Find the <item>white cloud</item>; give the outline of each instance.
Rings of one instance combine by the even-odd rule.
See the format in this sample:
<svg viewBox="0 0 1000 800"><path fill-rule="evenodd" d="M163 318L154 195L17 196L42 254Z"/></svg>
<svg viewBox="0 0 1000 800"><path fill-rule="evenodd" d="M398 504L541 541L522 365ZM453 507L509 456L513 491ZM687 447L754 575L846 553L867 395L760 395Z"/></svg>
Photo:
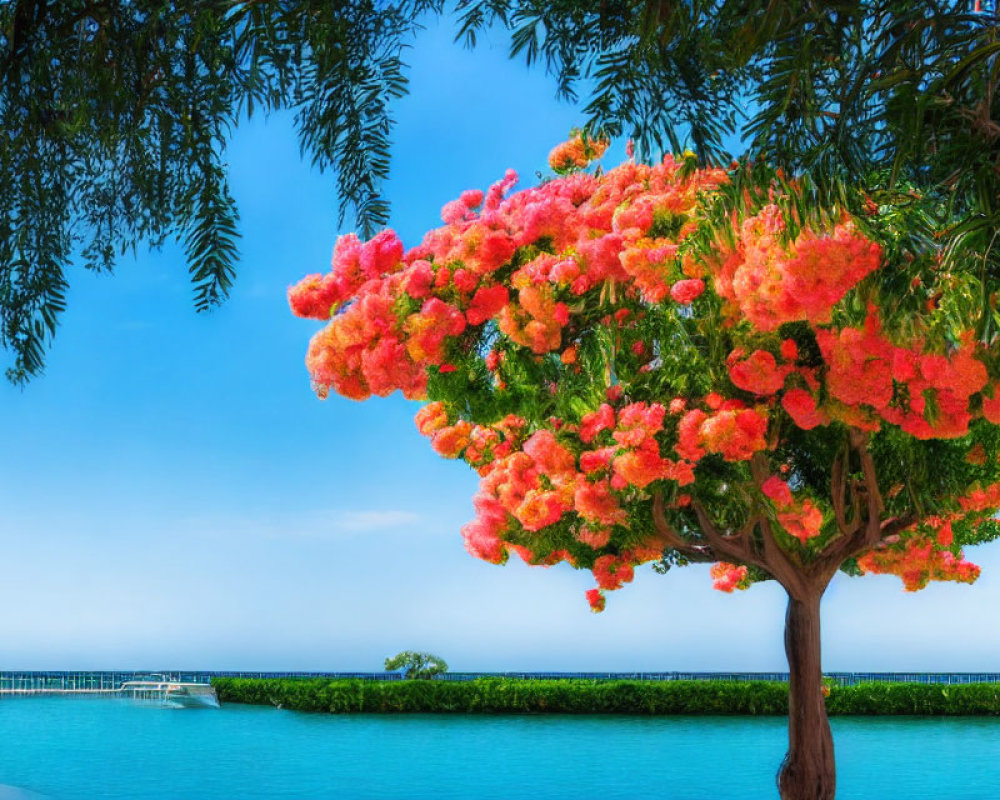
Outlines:
<svg viewBox="0 0 1000 800"><path fill-rule="evenodd" d="M206 537L217 539L237 538L245 542L253 540L309 540L313 541L334 540L370 532L391 531L409 532L426 520L420 513L404 509L300 509L282 513L266 513L261 515L243 516L208 514L188 517L179 521L173 528L172 536L199 539Z"/></svg>

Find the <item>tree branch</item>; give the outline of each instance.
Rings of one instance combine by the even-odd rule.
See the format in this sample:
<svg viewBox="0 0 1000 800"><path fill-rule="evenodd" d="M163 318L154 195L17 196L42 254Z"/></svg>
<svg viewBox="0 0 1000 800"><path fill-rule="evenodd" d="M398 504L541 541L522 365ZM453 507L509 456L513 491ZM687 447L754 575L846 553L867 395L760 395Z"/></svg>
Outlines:
<svg viewBox="0 0 1000 800"><path fill-rule="evenodd" d="M770 471L767 458L763 453L757 452L751 457L750 464L751 474L759 489L763 485L770 476Z"/></svg>
<svg viewBox="0 0 1000 800"><path fill-rule="evenodd" d="M653 496L652 516L658 539L663 542L664 546L676 549L685 549L690 543L683 539L669 523L666 518L662 492L657 491Z"/></svg>
<svg viewBox="0 0 1000 800"><path fill-rule="evenodd" d="M868 441L868 433L852 428L850 432L850 440L852 448L857 452L861 465L864 478L865 493L867 501L867 518L865 528L865 543L870 547L878 543L883 534L881 517L884 510L884 505L878 485L874 461L867 447Z"/></svg>
<svg viewBox="0 0 1000 800"><path fill-rule="evenodd" d="M868 448L868 433L852 428L849 433L851 449L857 453L863 474L863 483L860 488L852 488L852 502L855 506L854 519L849 527L850 534L834 541L821 553L825 561L836 562L837 568L845 560L871 549L886 538L896 534L914 524L920 517L914 512L883 520L884 504L879 488L874 460ZM834 464L833 497L834 507L837 514L837 480L847 481L838 474L843 471L843 461L838 457ZM866 506L866 518L863 525L860 518L862 498Z"/></svg>
<svg viewBox="0 0 1000 800"><path fill-rule="evenodd" d="M785 551L777 541L770 520L765 518L761 520L760 526L763 550L764 567L786 590L792 597L804 597L808 592L808 576L800 559Z"/></svg>
<svg viewBox="0 0 1000 800"><path fill-rule="evenodd" d="M768 517L761 517L759 521L762 546L762 553L759 564L766 570L794 597L804 597L814 590L818 581L825 586L841 562L831 568L830 562L822 557L810 563L803 563L799 553L786 551L778 542L771 521ZM770 467L766 456L759 452L754 454L750 461L751 473L759 489L770 476Z"/></svg>
<svg viewBox="0 0 1000 800"><path fill-rule="evenodd" d="M843 549L843 553L840 563L849 558L855 557L877 546L881 542L909 528L921 518L918 514L911 512L900 517L892 517L880 522L878 536L872 544L866 530L864 535L860 532Z"/></svg>
<svg viewBox="0 0 1000 800"><path fill-rule="evenodd" d="M652 510L654 526L656 530L655 539L665 548L673 549L682 553L689 559L701 561L713 561L718 560L712 552L692 542L686 541L666 519L663 497L661 491L653 494L653 505Z"/></svg>
<svg viewBox="0 0 1000 800"><path fill-rule="evenodd" d="M852 503L853 513L852 520L848 522L846 514L847 490L848 483L847 474L846 453L842 451L835 458L832 466L831 485L831 499L838 528L843 537L850 538L855 534L859 526L856 498L852 490Z"/></svg>
<svg viewBox="0 0 1000 800"><path fill-rule="evenodd" d="M723 534L713 522L704 508L698 500L692 498L692 507L699 521L699 525L702 534L719 560L728 559L755 565L768 570L767 565L754 550L749 537L759 521L755 516L748 524L732 535Z"/></svg>

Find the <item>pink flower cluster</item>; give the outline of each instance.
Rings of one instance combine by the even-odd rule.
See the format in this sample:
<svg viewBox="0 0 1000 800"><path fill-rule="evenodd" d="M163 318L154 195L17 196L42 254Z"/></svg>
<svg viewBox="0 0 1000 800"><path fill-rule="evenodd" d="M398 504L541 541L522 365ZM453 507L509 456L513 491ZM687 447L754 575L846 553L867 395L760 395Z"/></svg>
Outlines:
<svg viewBox="0 0 1000 800"><path fill-rule="evenodd" d="M896 344L883 333L877 308L871 305L864 327L819 327L813 331L823 359L823 368L797 366L798 352L794 341L785 339L780 345L780 359L769 349L758 348L748 355L741 346L731 351L726 363L733 386L765 399L780 395L780 404L798 427L807 430L836 421L865 430L875 431L885 421L920 439L961 437L968 433L970 422L975 418L973 397L981 396L982 417L1000 424L1000 392L987 397L988 378L980 347L967 332L948 353L926 352L924 342L915 341L906 346ZM819 402L821 380L826 385L825 402Z"/></svg>
<svg viewBox="0 0 1000 800"><path fill-rule="evenodd" d="M957 557L951 550L944 548L933 536L913 536L898 544L892 544L873 549L858 558L858 565L864 573L897 575L902 579L905 591L916 591L925 587L930 580L973 583L980 575L980 567L966 560L960 553Z"/></svg>
<svg viewBox="0 0 1000 800"><path fill-rule="evenodd" d="M589 137L584 137L581 133L577 133L558 145L550 153L548 159L549 166L556 172L562 174L587 167L591 162L600 158L608 148L610 142L605 139L596 140Z"/></svg>
<svg viewBox="0 0 1000 800"><path fill-rule="evenodd" d="M963 511L969 512L978 511L992 511L1000 507L1000 483L995 483L982 487L978 486L972 489L965 495L959 498L959 504Z"/></svg>
<svg viewBox="0 0 1000 800"><path fill-rule="evenodd" d="M719 454L727 461L735 462L748 460L754 453L767 449L766 437L768 416L764 408L748 408L739 400L723 400L717 395L709 395L704 399L709 408L708 412L698 408L687 411L678 424L678 441L674 449L682 458L695 463L709 453Z"/></svg>
<svg viewBox="0 0 1000 800"><path fill-rule="evenodd" d="M736 565L725 562L718 562L710 567L710 576L713 581L713 588L720 591L731 593L735 590L744 590L749 588L748 567L741 565Z"/></svg>
<svg viewBox="0 0 1000 800"><path fill-rule="evenodd" d="M792 240L787 234L785 220L778 206L772 204L744 220L736 232L736 245L734 249L722 246L710 262L715 291L732 305L731 314L748 320L761 331L771 331L788 322L802 320L814 323L830 323L832 307L864 277L879 267L882 255L879 246L857 232L850 221L843 221L827 233L805 228Z"/></svg>
<svg viewBox="0 0 1000 800"><path fill-rule="evenodd" d="M796 370L792 364L779 365L774 355L766 350L757 349L747 357L743 348L737 348L728 356L727 363L730 379L737 388L762 396L775 394L783 388L787 376ZM794 362L797 357L797 349L793 340L786 340L782 344L782 354L785 360Z"/></svg>
<svg viewBox="0 0 1000 800"><path fill-rule="evenodd" d="M383 275L397 271L401 266L403 255L403 245L393 231L387 229L363 244L354 233L339 237L334 249L331 272L325 275L317 274L307 276L289 292L289 301L294 314L301 317L327 321L339 305L353 298L354 294L368 281L381 279Z"/></svg>
<svg viewBox="0 0 1000 800"><path fill-rule="evenodd" d="M662 457L657 437L663 432L666 409L659 404L631 403L616 410L607 403L583 416L578 427L553 421L559 432L544 427L526 436L526 422L512 416L493 426L473 425L461 419L450 423L444 404L437 402L424 405L415 418L419 432L430 437L434 450L447 457L461 457L480 470L481 483L474 501L477 517L462 529L468 552L495 564L504 561L508 552L516 552L530 563L547 565L562 560L592 568L600 590L614 590L632 579L634 565L659 558L662 550L653 543L608 551L614 529L629 530L631 526L625 500L633 492L659 480L672 480L681 485L693 481L692 465ZM565 545L558 546L559 537L564 537Z"/></svg>
<svg viewBox="0 0 1000 800"><path fill-rule="evenodd" d="M777 520L787 533L800 541L803 545L820 534L823 521L822 511L809 499L796 500L788 484L777 476L771 476L761 485L761 492L771 500L775 507Z"/></svg>
<svg viewBox="0 0 1000 800"><path fill-rule="evenodd" d="M988 381L986 367L977 357L978 348L970 334L964 337L960 346L950 354L926 353L919 342L907 348L892 343L882 332L878 316L872 307L863 328L823 329L816 331L816 338L827 366L826 383L829 394L838 404L825 409L830 416L858 427L877 429L879 418L896 425L917 438L954 438L965 435L972 417L970 398L985 387ZM933 398L935 412L929 413L928 398ZM989 401L984 404L984 414L989 410Z"/></svg>
<svg viewBox="0 0 1000 800"><path fill-rule="evenodd" d="M289 302L295 314L329 322L311 341L306 361L315 389L323 397L331 390L356 400L401 390L406 397L423 398L430 371L450 372L456 367L450 360L462 337L493 319L510 341L538 355L565 350L565 331L572 323L574 298L609 287L622 298L661 300L670 294L677 303L688 304L706 289L697 277L682 278L675 262L678 240L695 228L693 220L679 226L676 239L649 236L656 220L671 215L686 221L696 210L699 192L715 187L727 179L721 170L699 170L681 176L678 164L670 156L656 167L627 163L599 178L581 173L508 195L518 176L511 171L487 192L467 191L443 209L444 226L428 233L420 245L406 252L393 231L385 231L364 244L351 234L337 240L330 274L311 275L289 290ZM532 253L509 277L496 278L517 252ZM643 266L636 266L635 252L644 252Z"/></svg>

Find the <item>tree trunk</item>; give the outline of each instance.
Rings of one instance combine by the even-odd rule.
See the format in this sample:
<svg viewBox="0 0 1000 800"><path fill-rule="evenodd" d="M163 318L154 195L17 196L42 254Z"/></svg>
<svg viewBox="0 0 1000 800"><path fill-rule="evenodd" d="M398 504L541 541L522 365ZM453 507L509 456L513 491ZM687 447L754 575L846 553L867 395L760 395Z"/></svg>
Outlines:
<svg viewBox="0 0 1000 800"><path fill-rule="evenodd" d="M789 749L778 776L779 791L782 800L834 800L836 780L833 741L823 698L820 631L820 600L827 584L823 581L794 596L790 594L786 617L785 644L789 668Z"/></svg>

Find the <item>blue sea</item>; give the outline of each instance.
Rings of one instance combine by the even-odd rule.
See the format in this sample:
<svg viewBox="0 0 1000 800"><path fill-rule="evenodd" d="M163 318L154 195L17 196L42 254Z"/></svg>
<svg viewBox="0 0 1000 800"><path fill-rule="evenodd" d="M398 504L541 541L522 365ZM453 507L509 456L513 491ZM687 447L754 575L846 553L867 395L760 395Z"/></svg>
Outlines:
<svg viewBox="0 0 1000 800"><path fill-rule="evenodd" d="M288 798L486 800L526 797L556 800L656 798L660 800L775 799L775 774L785 750L786 722L784 718L626 717L589 716L325 715L232 705L216 710L171 709L118 699L44 698L0 699L0 800L19 798ZM839 800L990 799L1000 790L1000 718L837 718L832 721L837 749Z"/></svg>

